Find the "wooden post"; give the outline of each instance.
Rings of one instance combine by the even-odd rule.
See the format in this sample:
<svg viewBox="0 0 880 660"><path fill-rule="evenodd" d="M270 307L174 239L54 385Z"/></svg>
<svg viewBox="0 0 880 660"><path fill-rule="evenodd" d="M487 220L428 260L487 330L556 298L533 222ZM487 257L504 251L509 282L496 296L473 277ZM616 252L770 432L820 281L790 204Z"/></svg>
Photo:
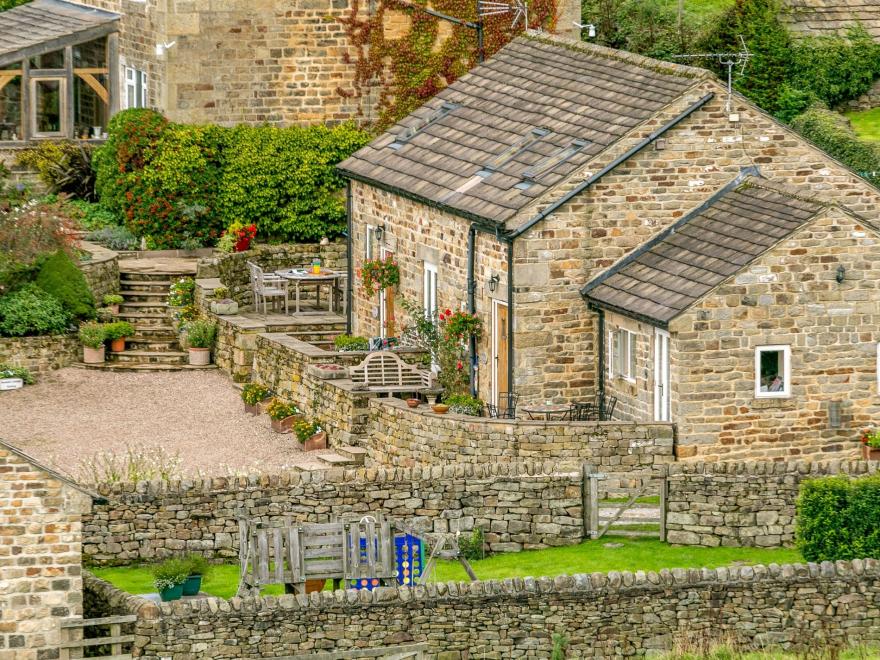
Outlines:
<svg viewBox="0 0 880 660"><path fill-rule="evenodd" d="M661 476L660 491L660 528L659 537L661 542L666 542L667 501L668 493L668 466L664 471L662 478Z"/></svg>
<svg viewBox="0 0 880 660"><path fill-rule="evenodd" d="M22 97L21 110L21 127L19 139L26 142L29 138L31 133L31 109L33 105L33 100L31 99L30 78L30 60L27 58L22 61L22 66L21 93Z"/></svg>
<svg viewBox="0 0 880 660"><path fill-rule="evenodd" d="M113 117L120 109L120 71L118 37L118 33L112 33L107 36L107 60L108 76L107 85L109 93L109 117Z"/></svg>
<svg viewBox="0 0 880 660"><path fill-rule="evenodd" d="M594 534L598 531L598 520L599 516L597 480L594 477L595 469L591 464L582 463L582 479L583 517L584 537L590 539L594 538Z"/></svg>
<svg viewBox="0 0 880 660"><path fill-rule="evenodd" d="M64 49L64 68L65 72L64 76L65 80L64 87L64 98L60 100L61 120L61 124L60 128L66 138L71 139L75 136L75 122L74 77L73 70L74 66L73 57L73 46L66 46Z"/></svg>

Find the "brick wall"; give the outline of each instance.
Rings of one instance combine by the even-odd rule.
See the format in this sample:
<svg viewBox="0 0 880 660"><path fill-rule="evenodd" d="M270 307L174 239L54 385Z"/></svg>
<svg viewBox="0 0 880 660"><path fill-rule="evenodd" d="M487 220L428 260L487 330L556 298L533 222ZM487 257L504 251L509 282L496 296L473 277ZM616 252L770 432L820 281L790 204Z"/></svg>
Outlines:
<svg viewBox="0 0 880 660"><path fill-rule="evenodd" d="M371 592L322 592L308 597L285 596L225 601L215 599L160 605L156 616L142 615L135 630L140 657L185 656L241 658L283 657L295 653L328 652L335 658L357 657L347 651L426 641L428 657L455 660L469 658L550 657L555 632L569 639L568 657L629 657L658 654L685 640L712 644L727 639L765 649L770 644L809 653L827 646L872 645L880 641L880 564L872 558L847 562L702 569L599 573L549 578L522 578L466 584L442 583L397 590L381 587Z"/></svg>
<svg viewBox="0 0 880 660"><path fill-rule="evenodd" d="M0 656L26 660L40 660L57 656L52 654L61 640L60 623L63 618L82 616L81 546L81 515L87 511L91 503L89 497L52 477L16 454L0 446L0 510L3 522L0 532L0 609L3 618L0 627Z"/></svg>
<svg viewBox="0 0 880 660"><path fill-rule="evenodd" d="M181 482L103 485L99 489L111 503L96 506L84 520L84 553L89 563L100 565L126 564L143 560L153 560L185 551L196 551L211 557L235 561L238 555L238 515L244 515L265 522L282 522L287 514L302 522L325 522L344 513L377 514L429 531L469 530L476 526L482 528L490 548L500 552L579 543L583 536L581 474L556 463L527 462L519 464L438 466L422 469L372 469L352 471L297 472L236 478L219 478Z"/></svg>
<svg viewBox="0 0 880 660"><path fill-rule="evenodd" d="M826 475L862 475L876 472L879 466L864 461L815 463L803 462L764 462L677 463L669 466L667 505L667 539L670 543L710 546L791 546L794 542L796 506L800 485L803 480Z"/></svg>
<svg viewBox="0 0 880 660"><path fill-rule="evenodd" d="M600 470L617 472L658 471L673 460L673 427L668 424L632 424L616 422L552 422L480 418L453 414L437 415L424 405L416 409L409 409L401 399L374 399L370 403L371 431L368 441L369 458L377 465L412 466L456 463L479 464L496 464L500 461L541 460L588 462Z"/></svg>

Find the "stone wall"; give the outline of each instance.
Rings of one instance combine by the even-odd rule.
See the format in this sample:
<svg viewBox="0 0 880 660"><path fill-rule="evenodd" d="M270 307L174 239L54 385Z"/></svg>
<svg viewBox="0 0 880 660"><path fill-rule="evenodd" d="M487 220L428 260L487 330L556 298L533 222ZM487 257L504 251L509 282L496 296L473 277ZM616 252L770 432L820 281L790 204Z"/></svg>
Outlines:
<svg viewBox="0 0 880 660"><path fill-rule="evenodd" d="M367 443L370 461L380 465L411 466L457 463L480 464L496 464L501 461L544 460L588 462L600 471L629 472L660 472L663 466L674 461L673 450L674 438L673 427L668 424L643 424L612 422L554 422L481 418L448 413L440 416L426 406L410 410L402 399L375 399L370 402L371 432Z"/></svg>
<svg viewBox="0 0 880 660"><path fill-rule="evenodd" d="M120 286L118 259L118 253L96 244L82 241L77 245L90 254L90 259L79 262L78 267L83 274L95 298L97 305L101 306L103 295L119 292Z"/></svg>
<svg viewBox="0 0 880 660"><path fill-rule="evenodd" d="M222 255L218 258L219 277L223 286L229 290L229 296L241 305L253 305L253 298L248 269L245 262L252 261L268 272L284 268L297 267L306 265L310 267L314 258L319 258L323 267L334 270L347 271L347 250L345 242L333 242L327 245L309 244L258 245L245 252ZM303 291L310 296L311 292Z"/></svg>
<svg viewBox="0 0 880 660"><path fill-rule="evenodd" d="M225 601L214 599L159 605L157 616L141 615L135 630L137 654L146 659L204 657L245 658L288 657L292 654L326 652L334 658L358 657L352 651L418 642L428 643L427 657L454 660L469 658L549 658L555 632L568 638L567 657L631 657L659 653L684 640L707 643L725 640L762 648L773 645L810 653L827 646L873 645L880 641L880 562L870 559L831 563L732 567L728 568L599 573L547 578L521 578L471 583L438 583L412 588L325 592L299 597L294 595Z"/></svg>
<svg viewBox="0 0 880 660"><path fill-rule="evenodd" d="M39 378L48 375L51 371L68 366L72 363L81 360L81 346L76 336L72 335L55 335L53 336L18 337L0 337L0 364L4 363L14 366L28 368L35 377Z"/></svg>
<svg viewBox="0 0 880 660"><path fill-rule="evenodd" d="M82 616L81 547L81 516L92 503L88 496L37 467L21 455L0 444L0 510L4 516L0 531L0 610L3 622L0 628L0 656L26 660L40 660L57 656L52 654L61 640L61 619Z"/></svg>
<svg viewBox="0 0 880 660"><path fill-rule="evenodd" d="M168 483L160 482L103 485L99 490L110 503L96 506L84 522L84 553L88 562L100 566L153 560L185 551L198 552L212 558L236 561L238 550L238 515L244 515L265 522L282 522L287 515L302 522L324 522L343 514L379 514L427 531L484 529L486 541L492 551L513 551L579 543L583 536L581 471L552 463L529 462L520 464L438 466L422 469L362 469L354 471L297 472L236 478L219 478Z"/></svg>
<svg viewBox="0 0 880 660"><path fill-rule="evenodd" d="M669 466L666 525L668 542L687 545L719 546L790 546L794 543L796 503L802 480L828 475L862 475L877 472L879 465L866 462L835 462L822 463L794 462L765 462L677 463Z"/></svg>

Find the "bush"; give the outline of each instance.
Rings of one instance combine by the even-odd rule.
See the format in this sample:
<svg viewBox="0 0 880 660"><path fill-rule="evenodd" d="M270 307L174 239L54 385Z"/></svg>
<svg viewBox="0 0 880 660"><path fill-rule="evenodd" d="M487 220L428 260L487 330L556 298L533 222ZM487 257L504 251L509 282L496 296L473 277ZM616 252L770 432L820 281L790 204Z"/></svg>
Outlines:
<svg viewBox="0 0 880 660"><path fill-rule="evenodd" d="M76 199L67 201L64 206L71 219L83 230L94 231L110 227L118 227L121 223L121 218L112 212L103 207L98 204L89 202L82 200Z"/></svg>
<svg viewBox="0 0 880 660"><path fill-rule="evenodd" d="M113 340L125 338L133 336L135 331L134 327L130 323L123 321L116 321L118 322L109 323L104 326L105 335L106 339Z"/></svg>
<svg viewBox="0 0 880 660"><path fill-rule="evenodd" d="M65 251L59 250L42 261L40 268L35 280L36 285L59 300L72 318L76 319L95 318L95 302L84 276Z"/></svg>
<svg viewBox="0 0 880 660"><path fill-rule="evenodd" d="M486 556L485 549L485 542L483 530L479 528L474 528L470 536L462 535L458 537L458 545L461 553L467 560L478 560L482 559Z"/></svg>
<svg viewBox="0 0 880 660"><path fill-rule="evenodd" d="M14 292L0 298L0 336L20 336L60 334L67 331L70 318L63 306L56 298L31 283Z"/></svg>
<svg viewBox="0 0 880 660"><path fill-rule="evenodd" d="M187 336L187 344L189 348L211 348L214 344L217 331L217 324L206 320L196 320L186 324Z"/></svg>
<svg viewBox="0 0 880 660"><path fill-rule="evenodd" d="M854 479L843 477L825 477L806 481L802 484L797 504L797 546L807 561L818 561L872 557L880 557L880 475Z"/></svg>
<svg viewBox="0 0 880 660"><path fill-rule="evenodd" d="M450 412L466 415L481 416L483 410L484 404L482 400L465 394L456 394L444 398L444 401L449 407Z"/></svg>
<svg viewBox="0 0 880 660"><path fill-rule="evenodd" d="M197 575L205 577L210 573L211 565L205 557L201 555L192 553L188 555L183 559L188 563L189 575Z"/></svg>
<svg viewBox="0 0 880 660"><path fill-rule="evenodd" d="M837 113L815 106L792 121L792 128L830 154L876 185L880 185L880 147L872 143L860 139L852 129L847 119Z"/></svg>
<svg viewBox="0 0 880 660"><path fill-rule="evenodd" d="M16 288L32 280L40 264L41 259L47 254L62 250L73 253L73 246L70 231L70 224L57 205L39 204L32 202L23 207L5 214L0 213L0 291Z"/></svg>
<svg viewBox="0 0 880 660"><path fill-rule="evenodd" d="M180 467L182 462L177 452L172 455L167 454L161 446L150 447L126 445L124 453L118 454L111 450L95 454L81 462L78 475L80 480L91 485L122 482L131 483L159 479L166 482L181 477Z"/></svg>
<svg viewBox="0 0 880 660"><path fill-rule="evenodd" d="M92 165L93 147L89 144L66 141L42 141L36 146L24 150L17 158L19 164L27 166L36 170L41 180L49 189L51 193L64 193L80 199L90 201L95 199L95 177Z"/></svg>
<svg viewBox="0 0 880 660"><path fill-rule="evenodd" d="M99 243L112 250L123 251L137 250L140 242L126 227L118 226L108 226L96 231L93 231L86 235L86 240Z"/></svg>
<svg viewBox="0 0 880 660"><path fill-rule="evenodd" d="M156 589L160 592L184 583L190 574L190 563L186 560L179 558L173 558L165 561L153 567L152 572Z"/></svg>
<svg viewBox="0 0 880 660"><path fill-rule="evenodd" d="M34 378L29 369L22 367L16 367L6 364L0 363L0 378L20 378L24 384L29 385L35 382Z"/></svg>
<svg viewBox="0 0 880 660"><path fill-rule="evenodd" d="M334 346L336 350L340 352L359 351L367 351L369 348L369 340L365 337L344 334L337 336L334 340Z"/></svg>
<svg viewBox="0 0 880 660"><path fill-rule="evenodd" d="M94 322L81 323L78 333L78 337L82 345L89 348L98 349L102 347L107 338L107 325L102 323Z"/></svg>
<svg viewBox="0 0 880 660"><path fill-rule="evenodd" d="M172 283L169 292L168 304L173 307L186 307L194 304L195 286L195 280L191 277L183 277Z"/></svg>
<svg viewBox="0 0 880 660"><path fill-rule="evenodd" d="M118 294L105 294L102 299L103 305L115 305L122 304L125 300L123 296Z"/></svg>
<svg viewBox="0 0 880 660"><path fill-rule="evenodd" d="M255 405L266 399L269 394L269 389L262 385L257 383L248 383L242 388L241 397L245 404L250 405Z"/></svg>

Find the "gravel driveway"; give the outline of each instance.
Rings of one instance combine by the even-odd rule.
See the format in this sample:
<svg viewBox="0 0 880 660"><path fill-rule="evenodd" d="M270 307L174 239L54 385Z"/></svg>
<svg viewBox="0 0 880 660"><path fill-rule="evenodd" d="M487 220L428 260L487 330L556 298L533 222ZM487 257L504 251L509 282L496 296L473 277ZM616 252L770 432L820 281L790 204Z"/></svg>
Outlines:
<svg viewBox="0 0 880 660"><path fill-rule="evenodd" d="M91 371L69 368L55 372L37 384L16 391L0 392L0 438L69 474L80 476L83 460L109 450L124 455L127 446L163 449L169 455L179 454L182 474L212 476L229 474L230 470L258 472L275 471L284 467L322 465L314 455L303 453L294 435L271 432L268 416L253 417L245 413L237 390L226 376L217 371L185 372L125 373Z"/></svg>

